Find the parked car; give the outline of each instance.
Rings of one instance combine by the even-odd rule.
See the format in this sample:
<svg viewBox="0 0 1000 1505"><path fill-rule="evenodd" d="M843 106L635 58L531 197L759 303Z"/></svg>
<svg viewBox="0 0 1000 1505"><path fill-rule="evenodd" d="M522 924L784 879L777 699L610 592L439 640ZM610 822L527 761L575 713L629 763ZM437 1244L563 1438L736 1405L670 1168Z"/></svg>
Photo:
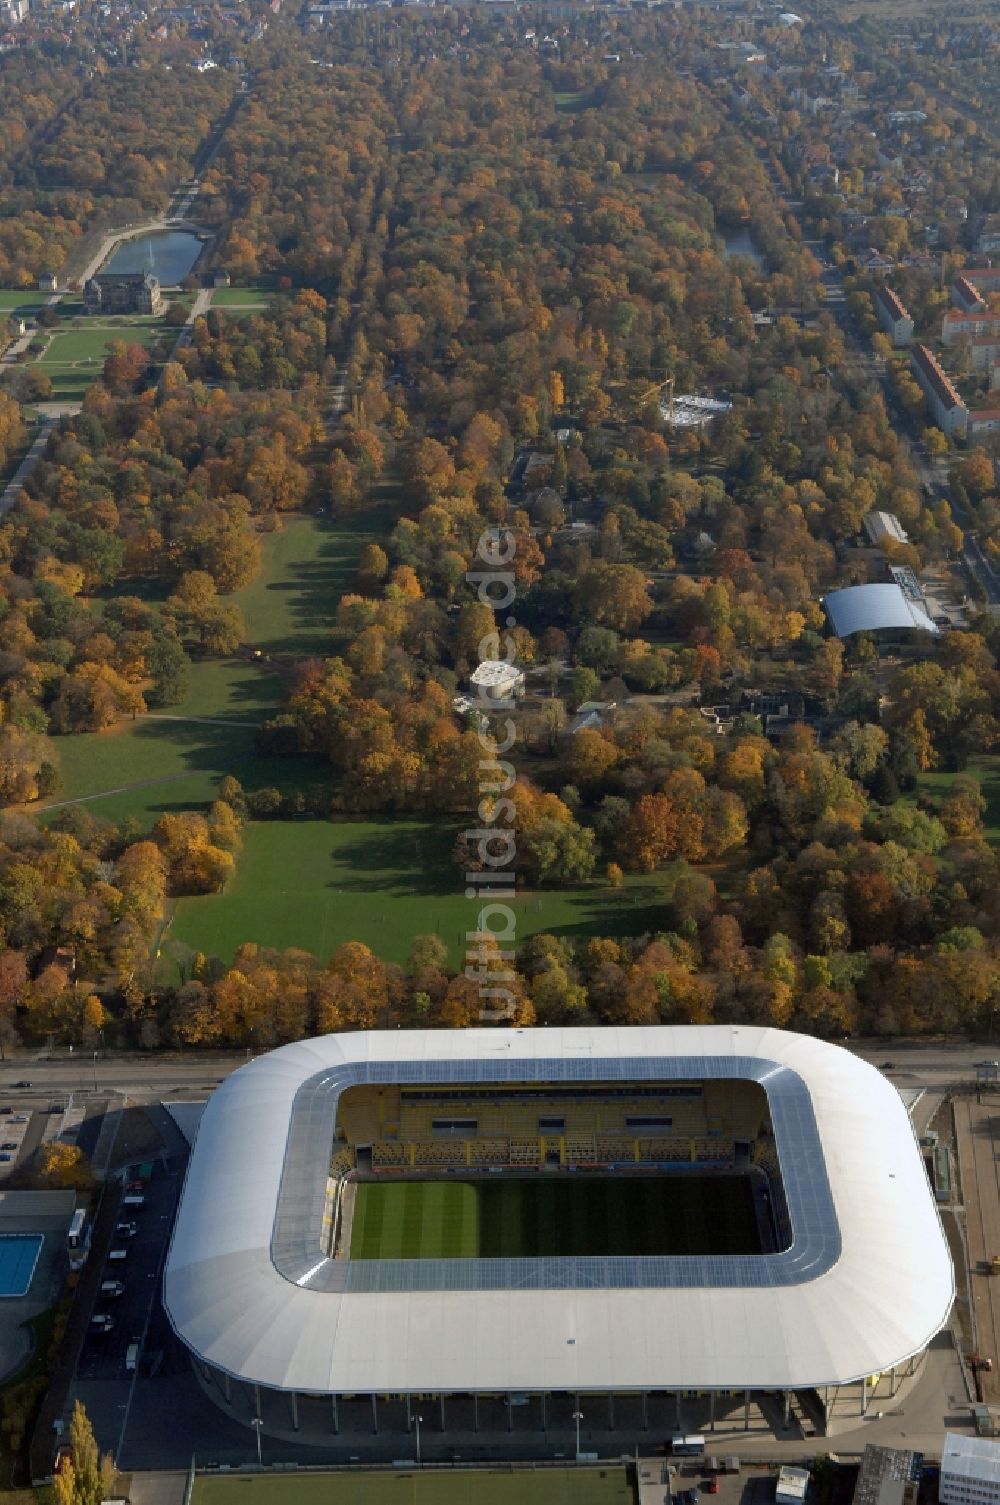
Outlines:
<svg viewBox="0 0 1000 1505"><path fill-rule="evenodd" d="M19 1144L15 1141L8 1141L0 1143L0 1150L8 1151L15 1151L19 1149Z"/></svg>
<svg viewBox="0 0 1000 1505"><path fill-rule="evenodd" d="M31 1080L21 1080L14 1084L15 1088L19 1088L24 1089L31 1088L32 1084Z"/></svg>
<svg viewBox="0 0 1000 1505"><path fill-rule="evenodd" d="M704 1486L706 1493L713 1494L718 1493L720 1488L719 1480L717 1476L711 1475L705 1482Z"/></svg>
<svg viewBox="0 0 1000 1505"><path fill-rule="evenodd" d="M11 1153L7 1152L0 1152L0 1163L8 1163L12 1161L13 1157Z"/></svg>
<svg viewBox="0 0 1000 1505"><path fill-rule="evenodd" d="M895 1069L895 1062L891 1061L885 1061L881 1064L879 1069L883 1071L887 1071Z"/></svg>
<svg viewBox="0 0 1000 1505"><path fill-rule="evenodd" d="M64 1105L60 1103L52 1103L47 1111L51 1114L60 1113L65 1111Z"/></svg>
<svg viewBox="0 0 1000 1505"><path fill-rule="evenodd" d="M0 1109L0 1115L6 1116L13 1114L13 1108L9 1106L2 1106Z"/></svg>
<svg viewBox="0 0 1000 1505"><path fill-rule="evenodd" d="M12 1123L21 1124L26 1124L29 1120L29 1115L23 1114L15 1114L12 1119Z"/></svg>

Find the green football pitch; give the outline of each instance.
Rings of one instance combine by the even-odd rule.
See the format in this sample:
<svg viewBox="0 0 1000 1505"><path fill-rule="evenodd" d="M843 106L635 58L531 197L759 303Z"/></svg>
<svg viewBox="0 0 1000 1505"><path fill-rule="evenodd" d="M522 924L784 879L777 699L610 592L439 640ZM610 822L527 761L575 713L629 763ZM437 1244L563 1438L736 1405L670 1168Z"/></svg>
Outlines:
<svg viewBox="0 0 1000 1505"><path fill-rule="evenodd" d="M635 1495L624 1466L570 1469L456 1471L348 1473L289 1476L197 1477L191 1505L291 1505L633 1505Z"/></svg>
<svg viewBox="0 0 1000 1505"><path fill-rule="evenodd" d="M351 1235L352 1259L530 1257L534 1256L755 1254L760 1251L750 1178L742 1176L607 1177L588 1174L530 1179L505 1177L486 1180L418 1180L357 1183Z"/></svg>

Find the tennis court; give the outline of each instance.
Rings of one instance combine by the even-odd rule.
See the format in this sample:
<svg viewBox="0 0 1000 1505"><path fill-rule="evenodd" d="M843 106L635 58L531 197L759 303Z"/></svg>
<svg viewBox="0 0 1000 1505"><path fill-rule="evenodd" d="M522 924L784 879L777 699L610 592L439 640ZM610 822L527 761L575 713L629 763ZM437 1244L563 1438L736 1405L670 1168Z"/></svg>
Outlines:
<svg viewBox="0 0 1000 1505"><path fill-rule="evenodd" d="M43 1243L43 1236L31 1234L0 1235L0 1297L22 1297L29 1291Z"/></svg>
<svg viewBox="0 0 1000 1505"><path fill-rule="evenodd" d="M758 1254L760 1245L750 1179L740 1175L632 1177L584 1175L557 1179L424 1180L384 1181L357 1184L350 1251L352 1259L435 1258L503 1258L559 1256Z"/></svg>
<svg viewBox="0 0 1000 1505"><path fill-rule="evenodd" d="M609 1466L605 1468L524 1470L448 1470L319 1474L300 1476L197 1477L191 1505L332 1505L469 1505L633 1505L635 1493L623 1466Z"/></svg>

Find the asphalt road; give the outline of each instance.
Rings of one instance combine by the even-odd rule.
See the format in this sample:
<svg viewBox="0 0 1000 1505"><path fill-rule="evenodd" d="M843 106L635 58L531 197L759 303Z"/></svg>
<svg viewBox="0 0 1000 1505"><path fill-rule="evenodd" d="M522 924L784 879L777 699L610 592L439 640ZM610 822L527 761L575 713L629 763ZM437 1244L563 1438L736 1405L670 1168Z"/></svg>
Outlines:
<svg viewBox="0 0 1000 1505"><path fill-rule="evenodd" d="M9 1104L22 1111L36 1111L56 1101L66 1103L71 1095L78 1102L112 1094L123 1095L140 1104L175 1098L203 1098L232 1072L247 1064L252 1054L243 1051L207 1056L174 1053L146 1056L98 1055L95 1063L92 1052L61 1053L57 1056L20 1056L0 1064L0 1105ZM1000 1056L1000 1037L995 1043L888 1041L836 1042L878 1067L891 1060L890 1076L902 1086L944 1087L952 1082L975 1080L975 1061ZM15 1082L28 1079L31 1088L16 1088Z"/></svg>

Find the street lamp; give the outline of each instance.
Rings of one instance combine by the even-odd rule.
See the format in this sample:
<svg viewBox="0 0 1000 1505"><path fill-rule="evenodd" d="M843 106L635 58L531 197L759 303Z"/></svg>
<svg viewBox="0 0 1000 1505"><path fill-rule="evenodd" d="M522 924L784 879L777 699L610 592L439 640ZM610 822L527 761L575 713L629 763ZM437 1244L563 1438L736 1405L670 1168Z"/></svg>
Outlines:
<svg viewBox="0 0 1000 1505"><path fill-rule="evenodd" d="M416 1462L419 1467L421 1464L421 1454L420 1431L420 1426L423 1419L421 1415L415 1413L416 1441Z"/></svg>
<svg viewBox="0 0 1000 1505"><path fill-rule="evenodd" d="M255 1431L258 1463L258 1467L262 1469L262 1454L261 1433L263 1422L261 1417L256 1416L251 1419L251 1424Z"/></svg>
<svg viewBox="0 0 1000 1505"><path fill-rule="evenodd" d="M571 1414L576 1425L576 1461L579 1462L581 1449L580 1446L580 1424L583 1418L583 1413L577 1410Z"/></svg>
<svg viewBox="0 0 1000 1505"><path fill-rule="evenodd" d="M95 1095L97 1092L97 1069L98 1051L95 1049L93 1053L93 1088Z"/></svg>

